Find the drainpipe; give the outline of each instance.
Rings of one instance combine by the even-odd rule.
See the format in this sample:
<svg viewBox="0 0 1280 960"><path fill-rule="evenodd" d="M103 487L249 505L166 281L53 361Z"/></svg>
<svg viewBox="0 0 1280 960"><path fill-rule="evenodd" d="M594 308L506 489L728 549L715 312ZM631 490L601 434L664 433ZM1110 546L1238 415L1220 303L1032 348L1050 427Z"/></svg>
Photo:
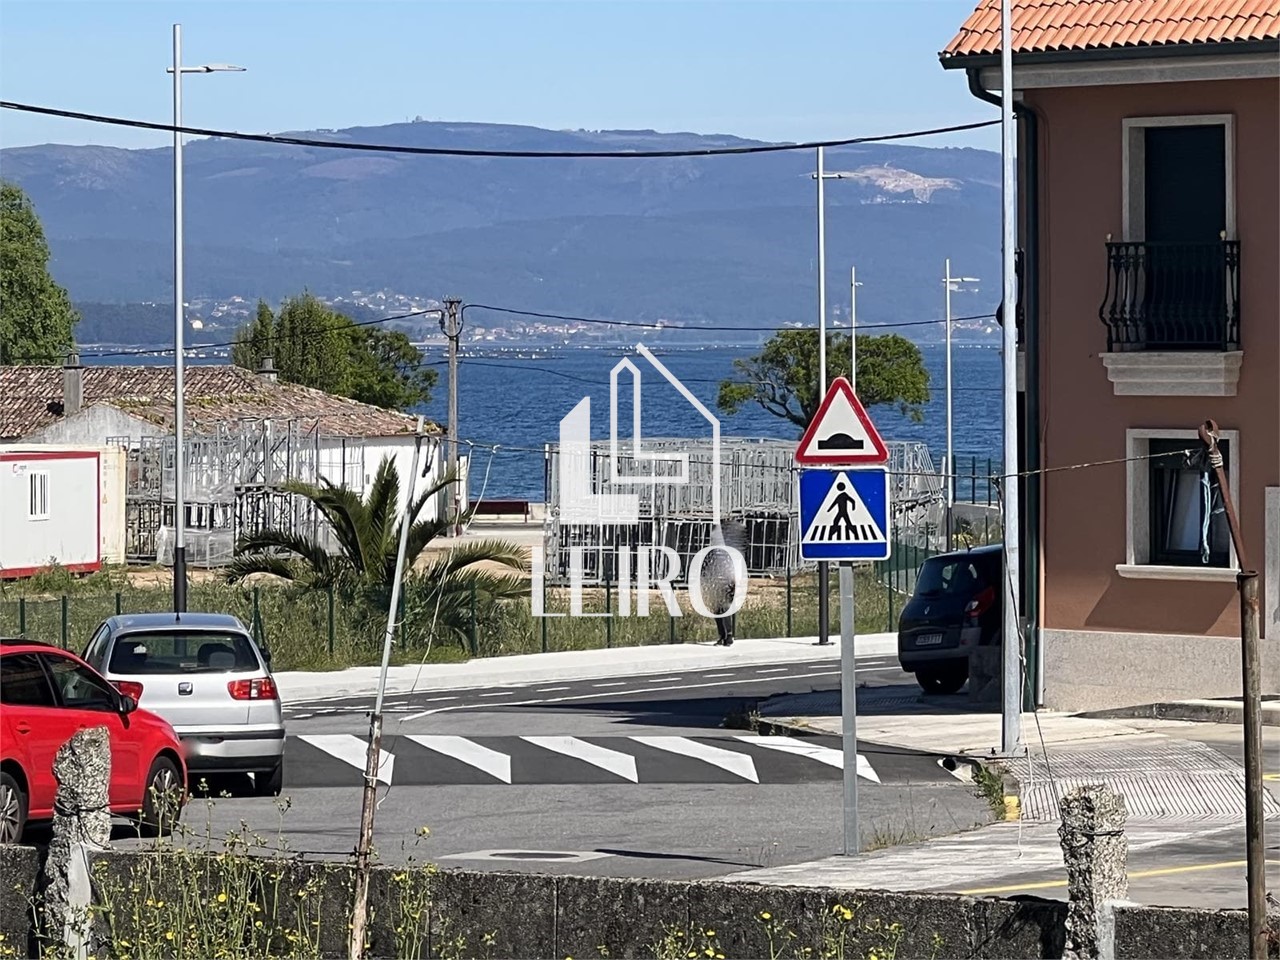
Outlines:
<svg viewBox="0 0 1280 960"><path fill-rule="evenodd" d="M1024 423L1025 459L1028 468L1039 467L1041 458L1040 419L1039 282L1039 168L1038 115L1026 106L1015 101L1013 108L1026 135L1020 138L1020 152L1025 151L1025 163L1019 163L1025 180L1022 208L1025 212L1025 230L1023 236L1023 283L1020 306L1024 317L1022 343L1025 362ZM1032 690L1023 705L1028 711L1044 704L1044 658L1039 629L1041 604L1042 476L1037 476L1034 482L1027 482L1022 502L1025 517L1023 561L1025 574L1022 592L1028 628L1026 658L1033 675ZM1000 97L981 86L979 69L969 67L966 72L970 94L999 108Z"/></svg>

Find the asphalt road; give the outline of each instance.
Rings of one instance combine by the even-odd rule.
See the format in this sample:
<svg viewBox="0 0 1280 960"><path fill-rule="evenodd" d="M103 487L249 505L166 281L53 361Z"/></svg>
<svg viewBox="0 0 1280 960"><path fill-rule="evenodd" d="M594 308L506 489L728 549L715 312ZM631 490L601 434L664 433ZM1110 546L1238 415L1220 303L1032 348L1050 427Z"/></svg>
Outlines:
<svg viewBox="0 0 1280 960"><path fill-rule="evenodd" d="M842 850L840 745L836 738L760 737L745 728L725 728L725 717L745 718L754 702L774 694L838 688L838 659L468 690L430 691L392 697L386 704L383 775L375 839L383 860L424 859L447 865L627 876L705 877L829 856ZM252 832L317 856L345 856L356 843L369 699L289 703L285 802L240 796L194 799L183 816L192 843L214 842L245 823ZM864 745L860 750L859 811L863 848L882 847L971 828L990 819L988 805L929 754ZM891 658L859 658L859 681L872 685L913 683ZM431 837L415 844L415 832L426 825Z"/></svg>

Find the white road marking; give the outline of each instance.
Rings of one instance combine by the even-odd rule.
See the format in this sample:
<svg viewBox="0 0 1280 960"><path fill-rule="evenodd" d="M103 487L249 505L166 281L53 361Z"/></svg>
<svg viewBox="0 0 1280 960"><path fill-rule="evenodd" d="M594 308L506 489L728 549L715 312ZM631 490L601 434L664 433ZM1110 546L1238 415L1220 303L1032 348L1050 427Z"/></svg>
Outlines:
<svg viewBox="0 0 1280 960"><path fill-rule="evenodd" d="M839 769L844 768L844 759L842 751L815 744L808 743L784 736L766 736L738 735L735 739L765 748L806 757ZM865 756L857 754L857 776L879 784L881 780Z"/></svg>
<svg viewBox="0 0 1280 960"><path fill-rule="evenodd" d="M761 674L768 674L781 672L785 672L791 668L785 667L775 667L773 668L759 669L754 672Z"/></svg>
<svg viewBox="0 0 1280 960"><path fill-rule="evenodd" d="M534 745L589 763L634 783L639 783L635 758L622 752L607 748L570 736L524 736L520 738Z"/></svg>
<svg viewBox="0 0 1280 960"><path fill-rule="evenodd" d="M684 679L682 676L668 676L670 677L651 678L646 682L652 683L678 681Z"/></svg>
<svg viewBox="0 0 1280 960"><path fill-rule="evenodd" d="M479 694L482 697L497 697L510 696L514 695L514 691L502 691L498 692L483 693Z"/></svg>
<svg viewBox="0 0 1280 960"><path fill-rule="evenodd" d="M430 750L453 758L474 767L507 784L511 783L511 757L476 743L464 737L440 735L407 735L408 739Z"/></svg>
<svg viewBox="0 0 1280 960"><path fill-rule="evenodd" d="M300 735L299 739L352 766L363 773L366 768L368 744L356 736L348 734L333 734L331 735ZM380 753L377 780L389 786L391 782L395 756L382 749Z"/></svg>
<svg viewBox="0 0 1280 960"><path fill-rule="evenodd" d="M703 675L705 678L710 679L727 677L736 676L732 673L709 673Z"/></svg>
<svg viewBox="0 0 1280 960"><path fill-rule="evenodd" d="M424 698L421 702L432 702L453 701L459 699L459 697L453 696L445 696L441 697Z"/></svg>
<svg viewBox="0 0 1280 960"><path fill-rule="evenodd" d="M539 688L535 691L540 693L551 692L557 692L571 689L567 686L558 686L560 687Z"/></svg>
<svg viewBox="0 0 1280 960"><path fill-rule="evenodd" d="M725 770L750 782L759 783L753 760L750 756L721 748L708 745L683 737L643 736L632 736L632 740L657 749L705 762Z"/></svg>
<svg viewBox="0 0 1280 960"><path fill-rule="evenodd" d="M594 687L601 688L624 686L627 681L617 681L615 682L597 683L593 684Z"/></svg>

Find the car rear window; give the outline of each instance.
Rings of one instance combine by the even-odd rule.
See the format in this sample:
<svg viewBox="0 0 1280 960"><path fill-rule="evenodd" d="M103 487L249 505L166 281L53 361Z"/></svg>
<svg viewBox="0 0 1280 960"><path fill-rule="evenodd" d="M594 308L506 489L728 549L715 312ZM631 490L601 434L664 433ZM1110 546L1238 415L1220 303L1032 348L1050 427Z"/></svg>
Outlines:
<svg viewBox="0 0 1280 960"><path fill-rule="evenodd" d="M934 558L924 562L919 575L915 592L921 596L966 595L985 580L971 560L959 558Z"/></svg>
<svg viewBox="0 0 1280 960"><path fill-rule="evenodd" d="M197 633L163 632L159 633L129 634L117 638L113 646L108 672L114 675L139 675L154 674L240 672L259 669L259 663L250 638L242 634L203 632Z"/></svg>

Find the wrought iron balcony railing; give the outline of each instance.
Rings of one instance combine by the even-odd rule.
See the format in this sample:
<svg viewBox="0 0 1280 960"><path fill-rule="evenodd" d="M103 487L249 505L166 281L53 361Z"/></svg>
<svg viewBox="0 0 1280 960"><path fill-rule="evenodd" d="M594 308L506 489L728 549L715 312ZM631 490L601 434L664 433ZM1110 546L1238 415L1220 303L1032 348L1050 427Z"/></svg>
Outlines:
<svg viewBox="0 0 1280 960"><path fill-rule="evenodd" d="M1223 240L1211 242L1106 242L1108 269L1107 291L1099 314L1108 331L1109 351L1162 350L1234 350L1239 348L1239 282L1240 242Z"/></svg>

